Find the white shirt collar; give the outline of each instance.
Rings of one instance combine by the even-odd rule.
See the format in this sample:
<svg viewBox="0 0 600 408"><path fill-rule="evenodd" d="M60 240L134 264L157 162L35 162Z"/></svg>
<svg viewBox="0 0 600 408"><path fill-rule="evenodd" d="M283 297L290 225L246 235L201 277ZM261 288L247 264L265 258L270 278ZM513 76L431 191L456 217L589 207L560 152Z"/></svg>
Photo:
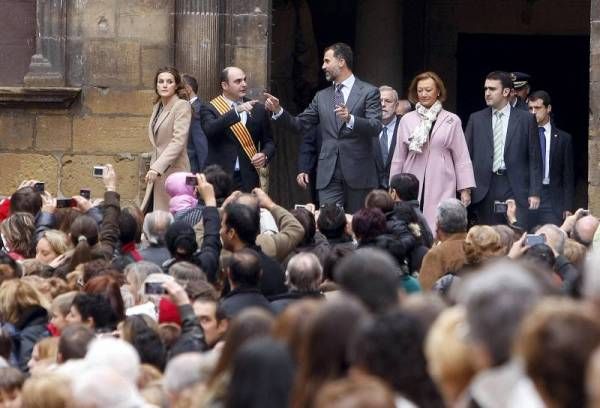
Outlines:
<svg viewBox="0 0 600 408"><path fill-rule="evenodd" d="M492 113L494 114L497 112L502 112L505 117L509 115L510 113L511 107L510 103L507 103L503 108L499 110L495 109L492 109Z"/></svg>
<svg viewBox="0 0 600 408"><path fill-rule="evenodd" d="M540 127L543 127L545 130L545 135L547 136L551 134L551 122L549 121L544 125Z"/></svg>
<svg viewBox="0 0 600 408"><path fill-rule="evenodd" d="M230 106L232 106L233 103L238 103L228 98L223 94L222 96L228 104Z"/></svg>
<svg viewBox="0 0 600 408"><path fill-rule="evenodd" d="M353 87L354 84L356 79L354 75L352 73L347 79L340 83L344 85L344 88L341 89L343 89L345 88L349 90ZM335 81L334 84L335 86Z"/></svg>
<svg viewBox="0 0 600 408"><path fill-rule="evenodd" d="M192 104L199 98L196 96L194 97L192 97L189 101L190 104Z"/></svg>
<svg viewBox="0 0 600 408"><path fill-rule="evenodd" d="M394 117L387 125L383 125L388 129L388 134L391 134L391 131L392 133L398 120L398 118L399 117L395 116Z"/></svg>

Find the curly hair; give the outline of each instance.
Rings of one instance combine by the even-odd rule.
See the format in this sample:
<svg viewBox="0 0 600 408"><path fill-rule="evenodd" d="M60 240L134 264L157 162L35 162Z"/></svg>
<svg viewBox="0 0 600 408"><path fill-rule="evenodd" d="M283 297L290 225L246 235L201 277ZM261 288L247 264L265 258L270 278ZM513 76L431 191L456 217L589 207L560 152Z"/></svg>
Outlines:
<svg viewBox="0 0 600 408"><path fill-rule="evenodd" d="M495 231L493 227L485 225L480 225L476 226L473 226L468 232L463 244L466 260L468 265L473 266L478 265L492 258L503 255L503 247L502 240L499 234Z"/></svg>
<svg viewBox="0 0 600 408"><path fill-rule="evenodd" d="M21 255L26 258L32 258L35 254L34 240L35 228L34 216L26 212L17 212L14 213L0 224L0 231L7 240L4 244L9 246L11 251L13 251Z"/></svg>

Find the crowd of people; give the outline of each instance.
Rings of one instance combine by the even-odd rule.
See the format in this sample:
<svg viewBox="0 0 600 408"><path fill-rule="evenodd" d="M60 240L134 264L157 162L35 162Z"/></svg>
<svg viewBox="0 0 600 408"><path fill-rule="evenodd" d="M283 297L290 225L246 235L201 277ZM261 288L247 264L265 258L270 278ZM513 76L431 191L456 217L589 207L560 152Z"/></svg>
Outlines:
<svg viewBox="0 0 600 408"><path fill-rule="evenodd" d="M304 205L287 211L257 187L250 194L232 190L233 178L214 164L200 174L175 172L166 179L165 190L170 196L169 211L157 210L144 214L136 207L121 207L114 167L106 164L104 198L92 201L79 195L73 198L74 207L56 209L56 199L48 192L35 191L36 180L27 180L0 203L2 248L0 256L0 397L5 407L383 407L579 407L600 405L600 322L597 311L600 295L594 240L600 238L598 218L579 209L560 226L545 224L529 235L515 225L469 225L466 205L455 197L442 200L437 207L433 232L418 206L419 179L408 172L391 178L389 191L378 189L369 192L361 209L350 215L338 204ZM516 204L508 205L508 218L516 217ZM544 242L528 241L533 237L545 237Z"/></svg>
<svg viewBox="0 0 600 408"><path fill-rule="evenodd" d="M24 180L0 205L0 405L8 407L221 407L302 408L567 407L600 406L600 280L598 272L599 219L585 209L573 210L571 137L553 126L550 97L544 90L519 97L524 80L495 70L485 78L486 109L471 115L464 132L459 117L442 107L447 95L443 81L434 71L416 75L407 92L416 109L408 113L395 90L388 86L375 87L353 76L351 48L339 42L325 49L323 71L334 85L318 92L310 106L296 117L285 110L276 96L265 93L264 103L247 98L246 74L238 67L224 68L221 79L222 94L206 103L197 100L198 83L172 67L157 70L156 97L147 133L153 149L141 206L122 206L115 169L108 163L100 168L104 196L93 200L83 192L67 199L54 197L41 180ZM263 190L266 167L276 152L270 128L304 135L297 183L315 189L315 202L284 209Z"/></svg>

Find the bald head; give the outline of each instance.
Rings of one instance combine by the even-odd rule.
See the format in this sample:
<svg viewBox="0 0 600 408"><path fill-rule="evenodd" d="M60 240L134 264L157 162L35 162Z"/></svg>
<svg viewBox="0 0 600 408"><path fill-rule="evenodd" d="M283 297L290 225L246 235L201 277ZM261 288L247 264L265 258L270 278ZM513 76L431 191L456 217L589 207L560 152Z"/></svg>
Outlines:
<svg viewBox="0 0 600 408"><path fill-rule="evenodd" d="M173 221L173 217L172 214L166 211L156 210L146 215L143 224L143 231L148 241L153 245L164 245L164 238L167 230Z"/></svg>
<svg viewBox="0 0 600 408"><path fill-rule="evenodd" d="M594 235L597 229L600 222L597 218L591 215L583 217L577 221L575 225L573 230L573 234L572 238L576 241L586 246L586 247L590 247L593 241Z"/></svg>
<svg viewBox="0 0 600 408"><path fill-rule="evenodd" d="M412 110L412 106L408 100L399 100L397 106L396 110L396 114L401 116L404 115Z"/></svg>
<svg viewBox="0 0 600 408"><path fill-rule="evenodd" d="M564 252L564 248L567 236L565 232L555 225L551 224L546 224L539 228L536 232L539 236L543 234L546 238L547 245L551 247L556 254L562 255Z"/></svg>

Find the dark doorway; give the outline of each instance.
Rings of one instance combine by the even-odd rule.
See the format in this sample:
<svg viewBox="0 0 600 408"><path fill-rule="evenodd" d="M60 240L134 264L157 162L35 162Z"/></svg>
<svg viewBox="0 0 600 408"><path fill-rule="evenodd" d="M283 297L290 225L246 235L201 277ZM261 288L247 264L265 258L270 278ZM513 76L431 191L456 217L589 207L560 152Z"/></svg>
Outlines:
<svg viewBox="0 0 600 408"><path fill-rule="evenodd" d="M357 0L273 0L273 39L271 51L272 64L271 69L271 90L281 101L283 106L292 114L298 114L306 108L318 90L330 85L325 80L321 68L324 48L336 42L345 42L354 47L355 35ZM277 146L277 153L270 166L270 179L269 192L276 201L285 207L290 208L296 203L305 203L314 200L314 191L301 190L297 184L299 146L303 138L310 135L301 135L275 127L274 135ZM314 180L314 173L310 178Z"/></svg>
<svg viewBox="0 0 600 408"><path fill-rule="evenodd" d="M470 114L485 107L483 95L483 86L485 75L494 70L518 71L529 73L532 77L531 86L533 91L543 89L551 94L555 125L573 135L575 163L576 189L575 206L587 208L587 173L589 98L589 36L545 36L511 35L465 34L460 33L458 37L457 65L458 69L457 86L457 112L465 124Z"/></svg>

